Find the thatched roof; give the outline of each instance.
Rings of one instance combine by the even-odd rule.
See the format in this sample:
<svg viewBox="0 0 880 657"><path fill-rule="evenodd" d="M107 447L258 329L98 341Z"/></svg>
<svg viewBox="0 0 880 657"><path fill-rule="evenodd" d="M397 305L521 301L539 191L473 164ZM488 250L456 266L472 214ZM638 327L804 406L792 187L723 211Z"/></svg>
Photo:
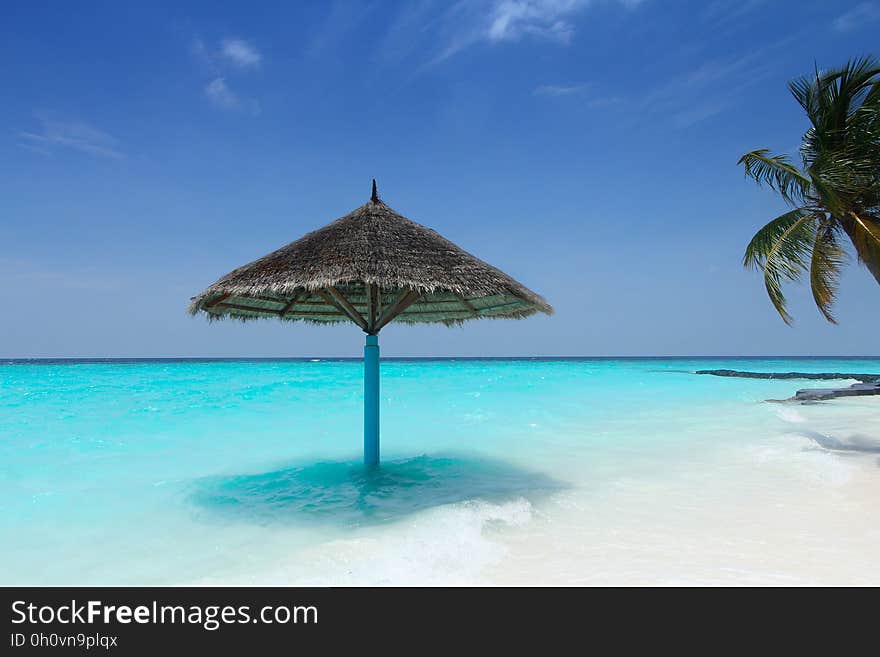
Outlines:
<svg viewBox="0 0 880 657"><path fill-rule="evenodd" d="M373 199L349 214L253 262L233 270L191 300L190 313L204 312L210 317L248 319L263 317L320 322L353 321L368 333L376 332L393 319L400 322L457 324L470 319L493 317L523 318L537 312L552 313L552 308L544 299L499 270L468 253L434 231L401 216L377 197L374 183Z"/></svg>

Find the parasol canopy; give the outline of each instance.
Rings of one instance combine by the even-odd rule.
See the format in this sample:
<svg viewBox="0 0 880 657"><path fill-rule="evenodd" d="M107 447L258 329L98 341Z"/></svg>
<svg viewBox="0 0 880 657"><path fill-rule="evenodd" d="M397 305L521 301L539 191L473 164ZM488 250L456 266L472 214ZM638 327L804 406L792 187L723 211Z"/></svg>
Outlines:
<svg viewBox="0 0 880 657"><path fill-rule="evenodd" d="M538 312L552 314L553 310L545 300L503 272L468 253L433 230L412 221L394 211L378 197L374 179L371 201L329 224L227 274L191 300L190 314L204 313L211 319L231 318L245 320L264 318L320 323L353 322L368 335L365 350L365 463L378 465L378 332L391 321L410 323L442 323L450 326L478 318L523 318Z"/></svg>

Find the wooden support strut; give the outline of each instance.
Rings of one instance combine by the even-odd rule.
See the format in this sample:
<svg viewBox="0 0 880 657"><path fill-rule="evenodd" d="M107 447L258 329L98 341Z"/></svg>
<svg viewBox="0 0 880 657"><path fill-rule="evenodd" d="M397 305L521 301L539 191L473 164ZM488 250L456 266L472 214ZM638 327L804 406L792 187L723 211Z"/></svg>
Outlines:
<svg viewBox="0 0 880 657"><path fill-rule="evenodd" d="M227 293L220 296L212 300L207 303L203 304L202 308L206 310L211 308L223 302L231 296L231 294Z"/></svg>
<svg viewBox="0 0 880 657"><path fill-rule="evenodd" d="M469 311L475 314L479 314L480 311L469 301L461 294L456 294L456 296L464 307Z"/></svg>
<svg viewBox="0 0 880 657"><path fill-rule="evenodd" d="M284 317L297 303L308 295L308 291L302 291L295 294L285 306L278 312L280 317Z"/></svg>
<svg viewBox="0 0 880 657"><path fill-rule="evenodd" d="M369 333L368 325L366 321L348 300L333 286L328 286L323 290L315 291L328 303L335 307L363 330Z"/></svg>
<svg viewBox="0 0 880 657"><path fill-rule="evenodd" d="M270 309L261 307L249 306L224 302L217 305L221 307L235 310L246 311L262 314L269 314L273 315L278 312L274 309Z"/></svg>
<svg viewBox="0 0 880 657"><path fill-rule="evenodd" d="M224 308L262 313L275 315L276 314L282 317L301 299L300 295L295 296L291 301L286 303L282 309L269 308L243 305L229 302L224 300L234 295L226 295L226 296L211 303L207 308L218 306ZM263 297L253 297L255 299L276 303L283 304L286 302L280 300ZM251 297L241 297L246 300L251 299Z"/></svg>
<svg viewBox="0 0 880 657"><path fill-rule="evenodd" d="M481 309L481 314L486 315L490 315L494 312L500 310L516 307L523 307L524 305L522 301L517 300L517 301L510 302L502 304Z"/></svg>
<svg viewBox="0 0 880 657"><path fill-rule="evenodd" d="M398 296L393 303L384 310L376 324L373 328L374 333L378 333L382 328L398 316L421 297L423 293L413 290L404 290Z"/></svg>

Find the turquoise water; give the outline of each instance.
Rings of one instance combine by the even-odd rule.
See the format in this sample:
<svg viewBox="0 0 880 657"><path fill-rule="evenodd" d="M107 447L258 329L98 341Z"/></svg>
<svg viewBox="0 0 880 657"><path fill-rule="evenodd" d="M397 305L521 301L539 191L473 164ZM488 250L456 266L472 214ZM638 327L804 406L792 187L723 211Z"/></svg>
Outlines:
<svg viewBox="0 0 880 657"><path fill-rule="evenodd" d="M372 474L361 469L362 365L355 361L230 361L0 362L0 584L327 583L665 583L879 581L873 562L880 543L875 500L880 431L877 398L845 399L807 406L764 403L827 382L732 379L693 375L695 369L724 368L759 371L880 372L880 360L477 360L385 361L382 365L382 470Z"/></svg>

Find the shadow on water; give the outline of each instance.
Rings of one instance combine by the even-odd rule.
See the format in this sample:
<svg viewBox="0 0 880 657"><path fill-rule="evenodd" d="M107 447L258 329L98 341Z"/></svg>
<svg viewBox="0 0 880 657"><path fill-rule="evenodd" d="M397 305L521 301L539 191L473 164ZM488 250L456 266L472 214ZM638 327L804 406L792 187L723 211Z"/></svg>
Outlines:
<svg viewBox="0 0 880 657"><path fill-rule="evenodd" d="M352 526L390 522L433 507L470 500L480 500L497 503L523 497L531 501L565 488L565 484L541 473L525 470L502 461L470 456L423 456L386 462L378 469L367 469L359 463L343 462L326 462L286 468L264 473L205 478L195 482L190 499L199 508L216 517L263 524L316 522Z"/></svg>

